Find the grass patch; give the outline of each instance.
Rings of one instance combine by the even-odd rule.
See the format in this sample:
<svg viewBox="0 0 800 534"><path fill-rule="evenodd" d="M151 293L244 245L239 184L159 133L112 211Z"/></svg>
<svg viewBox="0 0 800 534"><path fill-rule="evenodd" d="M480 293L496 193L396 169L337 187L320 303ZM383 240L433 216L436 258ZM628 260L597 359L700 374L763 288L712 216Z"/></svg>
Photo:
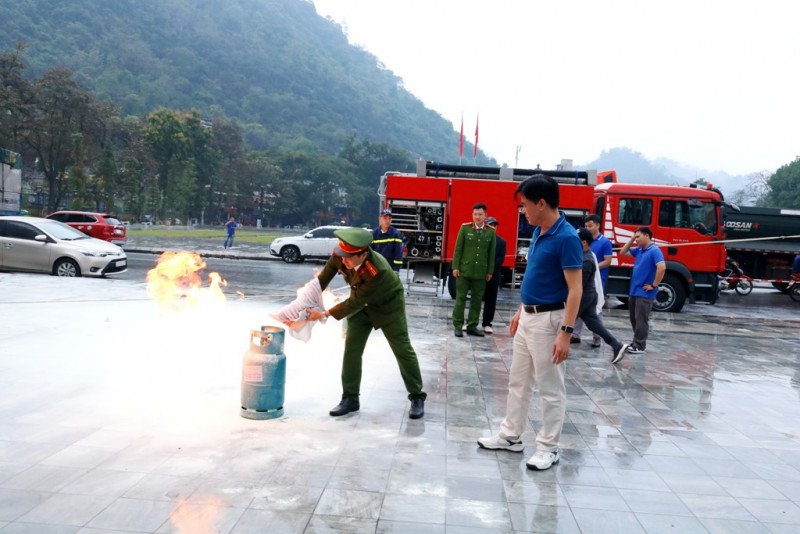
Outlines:
<svg viewBox="0 0 800 534"><path fill-rule="evenodd" d="M189 238L223 242L227 234L224 229L168 229L164 228L150 229L131 229L129 228L127 232L128 236L132 236L174 238ZM242 242L258 244L268 244L278 237L285 236L290 234L271 231L252 231L238 229L235 235L236 242Z"/></svg>

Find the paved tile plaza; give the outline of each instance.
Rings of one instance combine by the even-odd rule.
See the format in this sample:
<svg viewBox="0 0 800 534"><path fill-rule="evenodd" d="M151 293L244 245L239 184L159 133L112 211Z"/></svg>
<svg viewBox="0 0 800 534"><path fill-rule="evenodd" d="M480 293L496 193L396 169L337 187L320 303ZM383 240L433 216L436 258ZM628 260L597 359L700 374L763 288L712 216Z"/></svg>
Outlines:
<svg viewBox="0 0 800 534"><path fill-rule="evenodd" d="M545 473L525 470L540 415L532 408L524 453L480 450L474 440L497 429L503 417L511 343L505 325L515 297L505 292L494 336L455 338L452 334L449 299L411 296L408 309L412 340L419 354L428 398L425 418L412 422L398 369L380 332L372 335L365 359L361 411L338 419L326 415L340 396L341 323L318 324L309 343L286 339L287 375L285 417L257 422L239 416L242 361L252 329L268 323L268 313L291 299L291 288L283 288L285 301L249 300L203 304L195 310L161 309L148 299L143 284L116 280L59 280L52 277L0 274L0 533L291 533L352 532L356 533L663 532L797 533L800 529L800 321L755 319L746 323L720 315L655 315L647 355L626 357L618 366L609 365L610 348L590 349L588 331L568 361L568 410L559 464ZM631 335L625 311L610 310L605 321L623 341Z"/></svg>

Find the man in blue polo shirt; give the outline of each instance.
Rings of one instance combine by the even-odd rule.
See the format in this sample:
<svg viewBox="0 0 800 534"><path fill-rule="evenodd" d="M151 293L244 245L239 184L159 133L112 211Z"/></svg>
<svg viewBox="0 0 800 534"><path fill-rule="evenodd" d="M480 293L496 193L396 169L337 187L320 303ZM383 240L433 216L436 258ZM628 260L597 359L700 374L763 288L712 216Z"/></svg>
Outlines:
<svg viewBox="0 0 800 534"><path fill-rule="evenodd" d="M653 241L652 236L652 230L648 227L644 226L637 229L631 238L621 249L620 254L634 257L635 261L631 277L629 295L629 316L633 331L633 340L627 350L632 354L643 354L646 349L646 344L649 333L649 317L658 291L658 287L664 276L666 267L663 254ZM638 246L631 248L635 242Z"/></svg>
<svg viewBox="0 0 800 534"><path fill-rule="evenodd" d="M521 290L522 304L510 321L510 331L513 336L513 353L509 379L506 416L497 435L477 440L482 448L522 452L525 446L520 439L528 424L528 410L534 386L538 384L542 418L541 428L537 434L535 454L526 462L528 469L546 470L559 461L558 447L566 410L565 364L570 348L570 338L579 307L582 290L582 247L575 230L559 210L559 188L554 179L543 175L534 175L521 183L515 191L529 223L536 226L529 249L526 268Z"/></svg>

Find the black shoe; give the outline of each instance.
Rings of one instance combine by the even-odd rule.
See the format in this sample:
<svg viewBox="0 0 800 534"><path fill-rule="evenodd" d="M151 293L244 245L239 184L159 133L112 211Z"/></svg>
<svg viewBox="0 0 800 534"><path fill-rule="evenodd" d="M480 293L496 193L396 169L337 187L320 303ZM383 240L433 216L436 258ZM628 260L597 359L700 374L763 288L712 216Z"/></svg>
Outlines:
<svg viewBox="0 0 800 534"><path fill-rule="evenodd" d="M359 400L352 398L347 397L343 397L339 404L328 413L332 416L340 416L345 415L351 412L357 412L360 408Z"/></svg>
<svg viewBox="0 0 800 534"><path fill-rule="evenodd" d="M423 417L424 413L424 399L420 398L416 398L411 400L411 406L409 410L409 417L412 419L418 419Z"/></svg>
<svg viewBox="0 0 800 534"><path fill-rule="evenodd" d="M455 337L459 337L459 338L463 337L463 333L460 327L456 327L455 329L454 327L454 333Z"/></svg>
<svg viewBox="0 0 800 534"><path fill-rule="evenodd" d="M466 332L467 332L468 335L479 337L485 337L485 335L482 331L475 327L471 327L473 328L468 328Z"/></svg>
<svg viewBox="0 0 800 534"><path fill-rule="evenodd" d="M581 339L578 337L574 337L573 335L570 339L570 344L579 344L581 343Z"/></svg>

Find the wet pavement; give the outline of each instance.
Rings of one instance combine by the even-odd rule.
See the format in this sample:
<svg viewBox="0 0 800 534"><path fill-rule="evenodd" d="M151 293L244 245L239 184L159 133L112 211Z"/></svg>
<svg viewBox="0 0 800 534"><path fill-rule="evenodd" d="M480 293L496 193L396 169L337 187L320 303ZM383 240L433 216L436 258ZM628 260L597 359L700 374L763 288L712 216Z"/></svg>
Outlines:
<svg viewBox="0 0 800 534"><path fill-rule="evenodd" d="M263 298L202 303L197 309L162 308L148 298L144 283L121 280L59 279L39 275L0 274L0 488L0 533L259 533L263 532L448 533L558 532L575 533L745 532L794 533L800 531L800 324L791 312L746 314L723 307L690 306L684 314L654 314L648 352L610 365L610 348L590 349L588 331L567 362L568 403L559 464L544 473L525 469L540 418L534 397L524 453L480 450L475 439L497 430L503 417L512 341L505 328L518 292L502 290L494 336L454 338L450 322L451 300L418 291L409 296L407 310L412 341L418 353L428 398L424 419L409 420L406 393L387 343L379 331L372 334L365 353L360 412L337 419L326 415L340 397L341 322L317 325L308 344L286 337L287 376L284 417L256 422L239 416L242 364L252 329L272 323L267 315L289 301L294 288L283 287ZM626 310L607 310L604 320L623 341L631 337Z"/></svg>

